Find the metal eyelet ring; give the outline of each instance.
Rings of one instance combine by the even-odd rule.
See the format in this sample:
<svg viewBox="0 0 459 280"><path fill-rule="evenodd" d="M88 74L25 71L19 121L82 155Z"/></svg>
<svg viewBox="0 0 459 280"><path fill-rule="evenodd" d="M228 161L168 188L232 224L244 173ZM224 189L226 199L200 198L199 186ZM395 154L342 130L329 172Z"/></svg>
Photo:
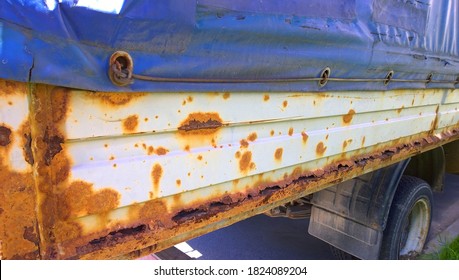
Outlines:
<svg viewBox="0 0 459 280"><path fill-rule="evenodd" d="M320 78L321 78L318 83L319 87L322 87L326 85L328 81L331 74L331 71L329 67L325 67L321 73Z"/></svg>
<svg viewBox="0 0 459 280"><path fill-rule="evenodd" d="M431 83L433 77L433 73L429 73L426 79L425 85L426 83L426 85L430 83Z"/></svg>
<svg viewBox="0 0 459 280"><path fill-rule="evenodd" d="M391 70L391 71L388 72L386 76L384 81L384 85L387 86L389 84L393 77L394 73L395 72Z"/></svg>
<svg viewBox="0 0 459 280"><path fill-rule="evenodd" d="M108 73L109 77L113 84L117 86L126 86L132 83L133 61L131 57L127 52L121 51L117 51L111 55L109 62L109 66Z"/></svg>

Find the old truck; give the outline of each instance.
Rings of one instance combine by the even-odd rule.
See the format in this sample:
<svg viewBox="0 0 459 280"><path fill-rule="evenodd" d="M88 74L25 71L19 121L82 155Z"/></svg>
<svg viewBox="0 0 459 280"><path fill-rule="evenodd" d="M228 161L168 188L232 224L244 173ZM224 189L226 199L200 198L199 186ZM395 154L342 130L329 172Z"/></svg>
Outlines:
<svg viewBox="0 0 459 280"><path fill-rule="evenodd" d="M6 0L0 2L0 237L2 259L131 259L146 255L261 213L273 216L310 217L309 232L347 253L366 259L394 259L414 256L422 250L430 225L432 206L432 191L441 191L445 172L459 173L459 2L426 0L280 1L207 0L135 1Z"/></svg>

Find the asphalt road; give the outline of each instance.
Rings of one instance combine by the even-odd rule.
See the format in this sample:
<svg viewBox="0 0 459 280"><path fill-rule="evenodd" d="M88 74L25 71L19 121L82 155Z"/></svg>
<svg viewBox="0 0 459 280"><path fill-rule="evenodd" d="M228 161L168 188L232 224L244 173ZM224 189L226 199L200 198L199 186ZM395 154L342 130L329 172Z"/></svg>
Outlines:
<svg viewBox="0 0 459 280"><path fill-rule="evenodd" d="M321 260L331 260L335 259L331 252L328 244L312 236L307 233L309 219L295 220L284 218L273 218L263 215L258 215L230 226L188 241L189 248L185 251L191 251L194 258L205 260ZM459 219L459 176L447 174L444 192L434 194L434 211L431 229L428 241L434 238L451 224Z"/></svg>

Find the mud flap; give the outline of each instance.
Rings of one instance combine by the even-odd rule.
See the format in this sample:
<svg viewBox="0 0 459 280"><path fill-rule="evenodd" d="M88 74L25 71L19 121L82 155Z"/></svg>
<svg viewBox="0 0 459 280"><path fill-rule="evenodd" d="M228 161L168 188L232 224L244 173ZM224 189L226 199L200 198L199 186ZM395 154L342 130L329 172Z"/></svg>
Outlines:
<svg viewBox="0 0 459 280"><path fill-rule="evenodd" d="M350 254L362 259L378 259L383 233L394 194L401 176L409 161L405 160L341 183L314 194L312 201L313 206L308 230L310 234Z"/></svg>

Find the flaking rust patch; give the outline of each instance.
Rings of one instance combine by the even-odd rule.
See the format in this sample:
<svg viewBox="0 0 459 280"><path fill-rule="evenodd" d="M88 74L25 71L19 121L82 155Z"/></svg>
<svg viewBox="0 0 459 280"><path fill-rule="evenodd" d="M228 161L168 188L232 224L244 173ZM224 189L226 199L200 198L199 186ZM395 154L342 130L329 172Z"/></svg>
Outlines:
<svg viewBox="0 0 459 280"><path fill-rule="evenodd" d="M199 112L197 113L192 113L179 125L178 129L181 133L196 134L204 134L204 135L213 133L221 127L222 127L222 120L218 113L210 112L203 113Z"/></svg>
<svg viewBox="0 0 459 280"><path fill-rule="evenodd" d="M96 190L94 189L93 184L82 181L74 181L67 188L57 195L58 201L58 213L60 220L69 220L67 219L93 214L99 214L115 209L119 206L120 199L121 197L119 193L113 189L109 188L103 188Z"/></svg>
<svg viewBox="0 0 459 280"><path fill-rule="evenodd" d="M11 134L11 129L8 129L10 128L4 126L0 126L0 146L6 146L10 144L11 142L11 138L10 140Z"/></svg>
<svg viewBox="0 0 459 280"><path fill-rule="evenodd" d="M22 136L30 134L30 128L28 125L28 115L20 115L18 111L17 117L24 118L23 123L16 129L9 127L8 124L0 123L0 236L0 244L1 242L0 254L2 259L36 259L40 258L39 245L39 238L37 225L36 208L36 192L34 186L34 179L32 169L32 159L24 154L24 157L11 158L9 154L13 145L22 146L24 150L28 149L26 146L30 143ZM25 84L23 83L0 80L0 96L19 95L26 95L27 93ZM23 161L24 168L19 171L13 168L12 160L17 163ZM25 103L27 98L21 98ZM0 107L0 115L3 113Z"/></svg>

